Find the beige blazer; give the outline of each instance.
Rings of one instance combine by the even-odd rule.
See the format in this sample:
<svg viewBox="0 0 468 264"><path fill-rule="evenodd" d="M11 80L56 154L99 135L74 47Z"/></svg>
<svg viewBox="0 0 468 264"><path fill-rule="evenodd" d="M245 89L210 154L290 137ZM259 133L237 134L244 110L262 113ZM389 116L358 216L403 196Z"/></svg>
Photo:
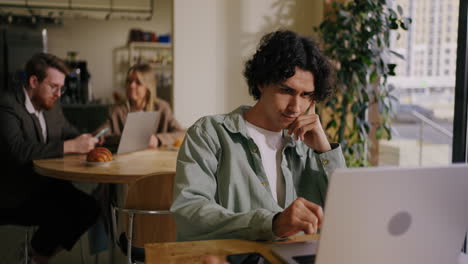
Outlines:
<svg viewBox="0 0 468 264"><path fill-rule="evenodd" d="M185 131L175 119L171 109L169 103L159 98L154 103L154 110L160 112L160 116L159 123L155 132L155 134L159 140L161 146L171 146L175 140L184 136ZM108 127L109 131L105 135L105 141L104 145L112 147L118 145L126 120L127 115L129 111L129 107L127 103L119 104L110 107L108 117L105 123L98 128L93 134L97 133L102 129Z"/></svg>

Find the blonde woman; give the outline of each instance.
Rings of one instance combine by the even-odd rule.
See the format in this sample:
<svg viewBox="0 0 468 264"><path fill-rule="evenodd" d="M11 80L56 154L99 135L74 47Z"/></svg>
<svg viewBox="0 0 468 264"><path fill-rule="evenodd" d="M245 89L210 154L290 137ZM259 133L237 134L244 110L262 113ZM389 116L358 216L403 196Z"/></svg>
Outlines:
<svg viewBox="0 0 468 264"><path fill-rule="evenodd" d="M150 65L146 64L138 64L131 67L127 73L126 88L126 93L127 99L125 103L118 104L110 108L108 119L95 133L106 127L110 128L101 142L110 147L115 147L119 142L128 112L147 111L160 111L160 119L155 132L152 136L149 143L149 148L157 148L161 146L171 146L175 140L184 136L185 130L179 124L174 117L170 107L169 103L161 99L156 97L156 81L155 74Z"/></svg>

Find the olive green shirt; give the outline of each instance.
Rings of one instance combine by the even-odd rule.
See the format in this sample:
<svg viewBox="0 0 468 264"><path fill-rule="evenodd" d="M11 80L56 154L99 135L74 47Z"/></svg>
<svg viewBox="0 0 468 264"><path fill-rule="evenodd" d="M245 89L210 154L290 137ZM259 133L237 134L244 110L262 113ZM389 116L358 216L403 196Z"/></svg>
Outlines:
<svg viewBox="0 0 468 264"><path fill-rule="evenodd" d="M274 215L283 210L277 203L272 195L257 146L247 133L243 113L250 107L241 107L228 114L203 117L187 130L185 139L179 151L174 188L174 199L171 210L175 215L178 241L234 238L254 240L271 240L276 238L272 230L272 220ZM320 205L324 204L329 175L338 167L346 167L341 148L338 144L332 144L332 150L321 154L315 152L301 141L297 141L283 132L285 146L282 152L281 169L285 184L285 209L299 196Z"/></svg>

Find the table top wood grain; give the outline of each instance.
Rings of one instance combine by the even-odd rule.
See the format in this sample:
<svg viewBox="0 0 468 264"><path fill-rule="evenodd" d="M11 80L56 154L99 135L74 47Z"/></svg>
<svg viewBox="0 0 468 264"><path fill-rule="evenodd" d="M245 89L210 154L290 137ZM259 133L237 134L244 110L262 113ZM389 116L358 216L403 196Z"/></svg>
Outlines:
<svg viewBox="0 0 468 264"><path fill-rule="evenodd" d="M45 159L33 161L35 171L41 175L66 180L89 182L112 183L133 183L140 179L151 176L171 173L175 173L177 155L177 151L164 149L152 150L149 149L130 153L118 155L114 155L114 160L103 166L90 166L86 161L86 155L66 155L61 158Z"/></svg>
<svg viewBox="0 0 468 264"><path fill-rule="evenodd" d="M293 242L317 240L320 235L296 235L285 241L275 242L262 242L236 239L214 240L179 242L166 242L145 244L145 263L149 264L158 263L177 263L196 264L201 263L206 256L216 256L225 259L227 255L234 254L254 252L257 252L261 254L273 264L278 263L282 263L280 259L273 254L269 246L273 243L289 243Z"/></svg>

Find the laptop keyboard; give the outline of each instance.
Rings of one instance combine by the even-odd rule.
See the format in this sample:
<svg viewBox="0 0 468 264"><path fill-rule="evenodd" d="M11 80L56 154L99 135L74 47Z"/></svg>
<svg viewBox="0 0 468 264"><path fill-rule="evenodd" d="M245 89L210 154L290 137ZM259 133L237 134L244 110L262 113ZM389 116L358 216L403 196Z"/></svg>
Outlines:
<svg viewBox="0 0 468 264"><path fill-rule="evenodd" d="M311 264L315 263L315 255L304 255L302 256L294 256L293 259L299 264Z"/></svg>

